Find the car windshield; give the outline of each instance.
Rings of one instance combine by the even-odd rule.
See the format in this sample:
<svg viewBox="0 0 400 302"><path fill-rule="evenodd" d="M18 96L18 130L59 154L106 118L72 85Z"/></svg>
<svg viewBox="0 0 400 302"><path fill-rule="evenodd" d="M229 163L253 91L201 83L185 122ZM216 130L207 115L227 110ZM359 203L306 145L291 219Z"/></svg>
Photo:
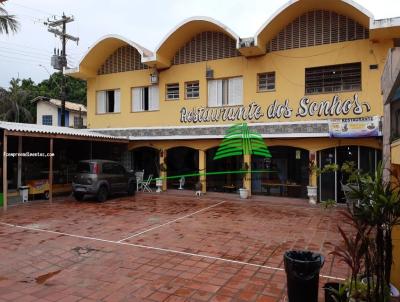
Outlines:
<svg viewBox="0 0 400 302"><path fill-rule="evenodd" d="M91 164L87 163L82 162L78 164L78 173L89 173L91 172L90 165Z"/></svg>

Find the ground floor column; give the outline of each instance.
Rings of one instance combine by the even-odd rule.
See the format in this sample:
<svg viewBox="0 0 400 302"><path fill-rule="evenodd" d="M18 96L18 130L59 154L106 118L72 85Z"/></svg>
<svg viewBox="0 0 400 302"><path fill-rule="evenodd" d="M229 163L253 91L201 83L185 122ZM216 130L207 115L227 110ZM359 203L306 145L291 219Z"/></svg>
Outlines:
<svg viewBox="0 0 400 302"><path fill-rule="evenodd" d="M7 199L8 191L7 172L7 155L6 157L7 151L7 140L8 138L6 134L4 132L3 137L3 209L6 210L7 210L8 197Z"/></svg>
<svg viewBox="0 0 400 302"><path fill-rule="evenodd" d="M22 156L19 155L23 152L22 151L22 136L19 136L18 139L18 150L19 156L17 158L17 189L19 189L22 185Z"/></svg>
<svg viewBox="0 0 400 302"><path fill-rule="evenodd" d="M245 173L245 178L244 176L243 184L244 188L248 189L249 195L248 194L249 198L251 195L251 191L252 187L251 182L252 184L251 177L251 155L249 154L245 154L243 160L245 168L246 167L247 167L249 172Z"/></svg>
<svg viewBox="0 0 400 302"><path fill-rule="evenodd" d="M49 155L49 181L48 179L49 185L49 201L52 202L53 200L53 155L52 157L53 149L53 138L50 138Z"/></svg>
<svg viewBox="0 0 400 302"><path fill-rule="evenodd" d="M309 186L317 186L317 175L314 171L310 171L309 174ZM311 150L309 154L310 162L312 162L316 165L318 165L317 156L316 152Z"/></svg>
<svg viewBox="0 0 400 302"><path fill-rule="evenodd" d="M162 190L165 191L167 190L167 178L166 180L167 175L166 162L167 150L163 149L159 151L159 155L160 173L160 178L161 178L163 182L162 186Z"/></svg>
<svg viewBox="0 0 400 302"><path fill-rule="evenodd" d="M206 189L207 185L206 184L206 152L202 150L199 150L199 170L200 176L199 176L201 187L201 189L202 193L206 193Z"/></svg>

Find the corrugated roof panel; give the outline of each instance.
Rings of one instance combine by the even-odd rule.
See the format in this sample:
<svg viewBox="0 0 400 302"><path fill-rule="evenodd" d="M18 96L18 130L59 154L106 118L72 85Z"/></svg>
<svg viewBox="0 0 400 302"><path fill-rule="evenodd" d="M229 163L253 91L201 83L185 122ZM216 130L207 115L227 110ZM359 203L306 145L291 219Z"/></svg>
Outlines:
<svg viewBox="0 0 400 302"><path fill-rule="evenodd" d="M39 133L46 134L66 135L73 136L77 136L98 138L119 139L128 139L125 137L121 137L109 135L104 134L89 130L90 129L78 129L65 127L53 126L42 125L21 123L8 122L0 121L0 128L10 131L21 132Z"/></svg>

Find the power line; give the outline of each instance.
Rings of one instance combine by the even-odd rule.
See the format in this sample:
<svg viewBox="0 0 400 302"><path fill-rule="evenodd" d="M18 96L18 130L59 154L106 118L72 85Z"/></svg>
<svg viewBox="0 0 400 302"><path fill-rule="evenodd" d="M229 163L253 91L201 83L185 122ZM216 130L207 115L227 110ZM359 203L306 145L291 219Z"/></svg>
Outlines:
<svg viewBox="0 0 400 302"><path fill-rule="evenodd" d="M18 54L19 53L21 54L45 58L48 58L50 54L48 53L41 53L24 50L11 48L7 47L1 47L0 50L1 51L9 52L14 53L14 52Z"/></svg>
<svg viewBox="0 0 400 302"><path fill-rule="evenodd" d="M44 64L45 60L44 59L42 60L26 57L17 57L6 55L0 53L0 58L3 59L3 58L16 60L17 61L25 61L36 62L36 63L43 62ZM50 63L47 60L46 64Z"/></svg>
<svg viewBox="0 0 400 302"><path fill-rule="evenodd" d="M44 13L45 15L57 17L58 15L45 11L41 9L35 8L20 4L13 2L8 2L7 5L12 5L24 8L30 10L39 12L43 14Z"/></svg>
<svg viewBox="0 0 400 302"><path fill-rule="evenodd" d="M17 43L12 42L8 41L4 41L0 40L0 43L2 43L14 45L18 47L25 48L23 49L28 48L41 51L47 53L47 49L34 47L30 45ZM76 56L82 56L83 52L80 53L76 52L70 51L70 54L72 54Z"/></svg>

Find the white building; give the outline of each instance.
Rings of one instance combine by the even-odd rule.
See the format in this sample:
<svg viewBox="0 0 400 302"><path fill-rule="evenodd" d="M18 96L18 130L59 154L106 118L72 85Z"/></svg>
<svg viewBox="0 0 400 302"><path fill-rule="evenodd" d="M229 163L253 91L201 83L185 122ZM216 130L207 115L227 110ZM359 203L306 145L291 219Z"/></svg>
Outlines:
<svg viewBox="0 0 400 302"><path fill-rule="evenodd" d="M36 104L37 113L36 116L36 124L40 125L44 125L61 126L61 100L46 98L48 97L42 97L40 96L31 101ZM83 128L82 127L86 128L87 124L87 110L85 106L81 104L65 101L65 127Z"/></svg>

